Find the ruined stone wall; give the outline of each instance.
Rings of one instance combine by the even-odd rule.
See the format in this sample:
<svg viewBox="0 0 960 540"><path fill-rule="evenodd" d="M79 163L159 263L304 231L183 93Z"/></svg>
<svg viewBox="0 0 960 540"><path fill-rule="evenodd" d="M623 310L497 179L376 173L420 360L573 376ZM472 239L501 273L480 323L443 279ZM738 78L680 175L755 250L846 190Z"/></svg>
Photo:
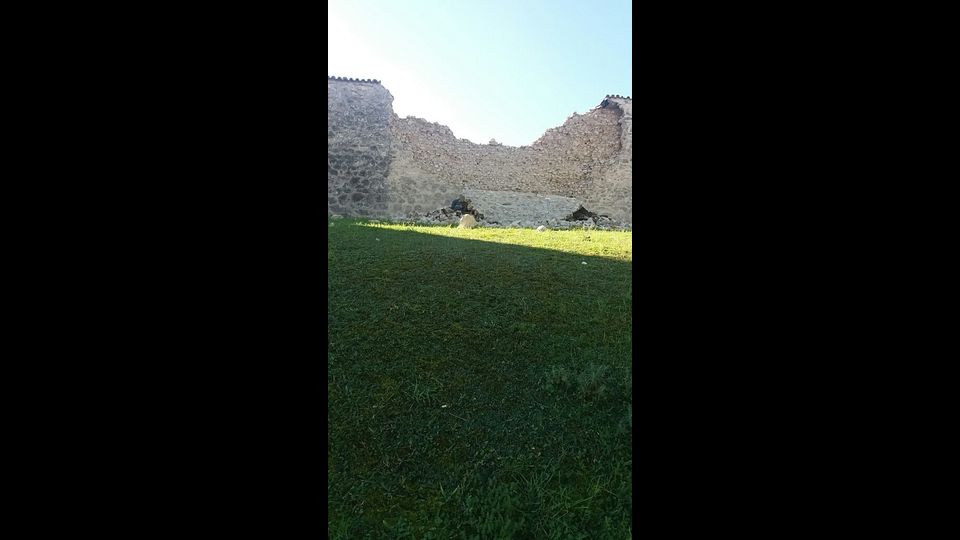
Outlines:
<svg viewBox="0 0 960 540"><path fill-rule="evenodd" d="M600 164L590 178L582 199L584 206L597 213L608 215L615 219L632 222L632 100L620 97L609 97L605 100L607 109L619 110L617 124L619 128L619 150L612 156Z"/></svg>
<svg viewBox="0 0 960 540"><path fill-rule="evenodd" d="M328 214L364 216L381 216L386 205L386 180L391 159L391 144L390 121L393 97L382 85L374 81L351 81L328 79Z"/></svg>
<svg viewBox="0 0 960 540"><path fill-rule="evenodd" d="M424 212L448 206L451 202L462 194L463 182L447 165L452 148L455 144L452 132L444 126L423 121L402 120L393 114L391 125L391 133L395 151L386 182L388 195L387 216L402 217L411 212ZM416 144L411 140L418 140L417 135L421 135L423 140L432 141L427 144ZM420 130L409 129L411 125L416 125Z"/></svg>
<svg viewBox="0 0 960 540"><path fill-rule="evenodd" d="M449 128L413 118L395 119L393 126L394 140L399 147L409 150L414 161L424 174L438 174L465 187L480 189L563 194L569 196L583 196L587 183L587 178L595 165L611 158L619 148L619 132L615 110L597 109L585 115L575 115L560 127L549 130L531 146L517 147L477 144L461 139L456 139Z"/></svg>
<svg viewBox="0 0 960 540"><path fill-rule="evenodd" d="M392 96L379 84L338 81L327 81L330 95L328 111L330 155L328 166L328 206L328 212L350 215L401 217L411 212L426 212L450 205L451 201L469 190L495 200L499 206L513 193L563 196L583 201L589 210L632 222L632 103L628 98L608 97L597 107L583 115L575 114L559 127L548 130L530 146L516 147L473 143L456 137L448 127L416 118L400 118L391 111ZM528 199L517 195L519 205Z"/></svg>

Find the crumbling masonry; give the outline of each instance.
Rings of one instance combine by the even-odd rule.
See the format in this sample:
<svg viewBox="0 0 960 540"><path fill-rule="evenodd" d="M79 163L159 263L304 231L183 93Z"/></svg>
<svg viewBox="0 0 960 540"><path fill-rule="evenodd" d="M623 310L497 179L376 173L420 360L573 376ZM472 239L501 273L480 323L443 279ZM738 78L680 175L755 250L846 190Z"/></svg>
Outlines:
<svg viewBox="0 0 960 540"><path fill-rule="evenodd" d="M513 147L496 144L477 144L455 137L448 127L411 117L400 119L392 110L393 96L376 80L359 80L330 77L328 81L328 214L399 219L450 207L453 200L464 197L483 210L484 219L491 223L549 224L576 211L580 206L621 223L632 223L632 101L630 97L608 96L587 114L575 114L562 125L549 130L530 146Z"/></svg>

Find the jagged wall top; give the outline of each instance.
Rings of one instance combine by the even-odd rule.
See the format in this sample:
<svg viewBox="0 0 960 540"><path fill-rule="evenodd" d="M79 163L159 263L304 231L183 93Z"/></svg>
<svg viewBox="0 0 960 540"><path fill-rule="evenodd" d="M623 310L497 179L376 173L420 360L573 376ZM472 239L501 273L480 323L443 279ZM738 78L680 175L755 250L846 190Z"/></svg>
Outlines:
<svg viewBox="0 0 960 540"><path fill-rule="evenodd" d="M611 94L586 114L574 114L561 125L548 130L531 145L516 147L473 143L464 139L457 139L449 127L415 117L400 118L392 109L392 94L377 80L328 76L328 212L346 215L396 217L443 207L468 189L502 193L508 201L512 193L554 195L576 199L592 212L600 212L630 220L632 215L632 138L631 99Z"/></svg>
<svg viewBox="0 0 960 540"><path fill-rule="evenodd" d="M358 79L332 76L328 76L328 80L333 80L347 82L367 83L380 84L381 81L373 79Z"/></svg>

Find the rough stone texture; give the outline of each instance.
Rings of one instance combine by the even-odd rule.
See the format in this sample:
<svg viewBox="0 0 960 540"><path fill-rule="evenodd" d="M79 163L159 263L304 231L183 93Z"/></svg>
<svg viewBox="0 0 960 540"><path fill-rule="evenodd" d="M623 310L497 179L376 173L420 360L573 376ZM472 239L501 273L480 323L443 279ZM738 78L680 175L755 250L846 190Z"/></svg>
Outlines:
<svg viewBox="0 0 960 540"><path fill-rule="evenodd" d="M328 215L335 214L362 216L384 215L386 204L386 181L391 155L391 140L389 127L393 98L383 86L369 82L344 82L336 80L328 80Z"/></svg>
<svg viewBox="0 0 960 540"><path fill-rule="evenodd" d="M405 215L410 211L423 212L449 206L451 202L462 194L462 186L447 176L439 173L439 171L428 172L418 163L410 148L397 145L394 158L390 165L389 173L386 179L387 199L387 215L394 217Z"/></svg>
<svg viewBox="0 0 960 540"><path fill-rule="evenodd" d="M413 165L420 175L440 177L444 182L462 187L498 191L514 191L534 193L549 193L574 197L585 196L589 173L596 167L614 157L621 144L616 112L611 107L572 117L562 126L549 130L531 146L515 147L496 145L478 145L462 139L456 139L449 128L414 118L394 118L392 130L397 146L410 151Z"/></svg>
<svg viewBox="0 0 960 540"><path fill-rule="evenodd" d="M556 195L541 195L511 191L494 191L486 190L466 189L462 191L466 198L470 200L473 208L484 217L484 221L508 225L518 221L522 222L529 221L539 223L544 223L552 219L561 219L571 214L579 208L580 204L577 199Z"/></svg>
<svg viewBox="0 0 960 540"><path fill-rule="evenodd" d="M628 222L632 222L632 100L618 97L607 97L607 107L616 107L622 112L618 121L620 128L620 151L601 165L585 191L584 206L593 212L607 215L617 220Z"/></svg>
<svg viewBox="0 0 960 540"><path fill-rule="evenodd" d="M414 212L421 215L450 205L455 198L465 194L489 222L561 220L582 204L593 212L608 215L620 222L632 222L632 99L610 95L585 115L574 114L561 126L549 130L530 146L514 147L497 144L476 144L456 137L448 127L411 117L401 119L392 112L392 95L377 82L332 79L328 81L328 213L399 218Z"/></svg>

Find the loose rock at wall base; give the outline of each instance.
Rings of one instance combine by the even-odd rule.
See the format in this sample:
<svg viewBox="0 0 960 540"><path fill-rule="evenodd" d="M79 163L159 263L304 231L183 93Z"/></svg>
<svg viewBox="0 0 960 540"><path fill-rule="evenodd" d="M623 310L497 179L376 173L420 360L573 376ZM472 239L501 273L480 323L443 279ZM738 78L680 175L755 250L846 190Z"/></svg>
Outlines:
<svg viewBox="0 0 960 540"><path fill-rule="evenodd" d="M482 227L505 228L526 228L535 229L540 226L556 229L581 229L620 230L632 230L631 224L614 220L606 216L600 215L584 216L579 219L570 219L572 215L565 219L554 218L531 220L517 220L507 223L502 223L484 218L482 214L477 215L470 212L463 212L449 208L441 208L426 213L414 212L409 213L405 218L422 224L439 225L458 225L464 216L472 215L476 222L476 226Z"/></svg>

